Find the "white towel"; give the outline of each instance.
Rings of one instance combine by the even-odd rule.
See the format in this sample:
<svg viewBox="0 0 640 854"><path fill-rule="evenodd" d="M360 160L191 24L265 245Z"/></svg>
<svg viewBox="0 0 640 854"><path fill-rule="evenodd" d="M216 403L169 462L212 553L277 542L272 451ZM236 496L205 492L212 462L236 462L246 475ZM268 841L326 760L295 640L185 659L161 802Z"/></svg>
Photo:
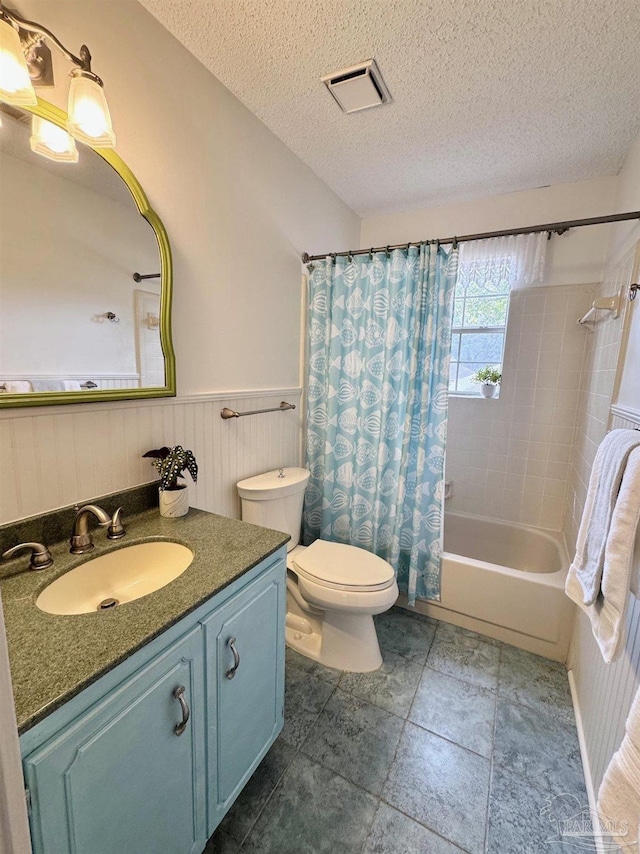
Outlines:
<svg viewBox="0 0 640 854"><path fill-rule="evenodd" d="M13 394L24 393L32 393L32 384L28 381L0 381L0 385L5 385L5 393Z"/></svg>
<svg viewBox="0 0 640 854"><path fill-rule="evenodd" d="M624 647L625 618L631 583L631 573L637 529L640 522L640 447L633 450L629 456L612 517L605 548L601 591L594 605L586 605L583 600L583 588L579 581L575 563L570 567L565 589L567 594L589 617L594 635L606 663L613 661Z"/></svg>
<svg viewBox="0 0 640 854"><path fill-rule="evenodd" d="M37 393L46 392L56 392L65 391L64 380L47 379L39 380L35 379L31 382L33 389L33 391Z"/></svg>
<svg viewBox="0 0 640 854"><path fill-rule="evenodd" d="M64 390L67 391L82 391L80 384L78 380L63 380Z"/></svg>
<svg viewBox="0 0 640 854"><path fill-rule="evenodd" d="M593 605L599 596L604 563L604 552L613 513L620 486L629 455L633 448L640 446L640 431L625 429L617 429L609 432L599 446L591 472L587 496L577 540L576 553L572 566L583 589L583 600L585 605Z"/></svg>
<svg viewBox="0 0 640 854"><path fill-rule="evenodd" d="M637 854L640 848L640 690L638 690L626 723L626 733L619 749L613 756L605 774L598 795L598 814L603 827L624 852Z"/></svg>
<svg viewBox="0 0 640 854"><path fill-rule="evenodd" d="M640 525L636 535L636 540L634 554L632 561L631 580L631 591L636 598L636 599L640 600Z"/></svg>

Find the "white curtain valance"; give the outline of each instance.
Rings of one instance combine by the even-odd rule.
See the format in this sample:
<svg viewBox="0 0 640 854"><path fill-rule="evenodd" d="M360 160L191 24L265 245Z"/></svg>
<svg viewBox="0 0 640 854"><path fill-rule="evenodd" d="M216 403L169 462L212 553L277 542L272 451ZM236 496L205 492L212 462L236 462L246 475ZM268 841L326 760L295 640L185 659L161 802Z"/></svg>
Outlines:
<svg viewBox="0 0 640 854"><path fill-rule="evenodd" d="M543 284L548 241L546 232L532 234L516 235L460 243L459 269L462 275L473 278L474 273L481 276L484 280L504 281L507 285L506 290L514 290Z"/></svg>

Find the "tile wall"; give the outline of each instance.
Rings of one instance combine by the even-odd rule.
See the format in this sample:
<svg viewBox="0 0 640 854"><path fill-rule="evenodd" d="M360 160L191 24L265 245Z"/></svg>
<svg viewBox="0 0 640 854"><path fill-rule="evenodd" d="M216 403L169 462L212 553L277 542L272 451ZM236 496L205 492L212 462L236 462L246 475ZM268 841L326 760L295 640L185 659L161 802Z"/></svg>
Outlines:
<svg viewBox="0 0 640 854"><path fill-rule="evenodd" d="M451 397L449 407L449 428L446 478L454 481L453 497L447 501L447 509L555 530L562 530L574 427L578 404L581 370L590 333L575 322L587 311L594 297L595 284L525 288L511 294L502 384L499 399Z"/></svg>
<svg viewBox="0 0 640 854"><path fill-rule="evenodd" d="M621 317L615 319L610 313L600 312L598 321L593 327L593 332L588 335L580 381L580 394L575 429L574 444L568 481L567 508L564 530L569 550L574 549L579 525L585 500L589 478L596 451L608 428L623 325ZM607 296L618 292L623 285L630 282L635 255L633 250L612 269L606 271L603 283L598 289L596 296Z"/></svg>

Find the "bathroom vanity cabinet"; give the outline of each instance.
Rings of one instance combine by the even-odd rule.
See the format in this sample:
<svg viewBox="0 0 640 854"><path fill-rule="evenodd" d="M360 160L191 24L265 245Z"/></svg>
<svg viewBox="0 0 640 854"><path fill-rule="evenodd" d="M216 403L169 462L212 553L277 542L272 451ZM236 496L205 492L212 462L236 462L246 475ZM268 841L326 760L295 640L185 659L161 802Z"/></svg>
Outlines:
<svg viewBox="0 0 640 854"><path fill-rule="evenodd" d="M25 733L21 739L25 776L29 794L34 854L161 854L199 854L282 728L284 688L285 554L283 547Z"/></svg>

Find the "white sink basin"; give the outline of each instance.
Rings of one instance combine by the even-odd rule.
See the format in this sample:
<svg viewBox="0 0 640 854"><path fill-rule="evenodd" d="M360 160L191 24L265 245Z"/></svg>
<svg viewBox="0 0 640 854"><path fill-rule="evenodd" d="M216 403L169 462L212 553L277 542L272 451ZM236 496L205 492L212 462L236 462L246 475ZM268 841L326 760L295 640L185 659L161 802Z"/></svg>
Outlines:
<svg viewBox="0 0 640 854"><path fill-rule="evenodd" d="M163 587L181 575L191 563L194 555L189 548L175 542L159 541L138 544L122 548L96 557L69 571L51 583L38 597L36 604L40 609L51 614L66 615L79 614L110 609L145 596Z"/></svg>

